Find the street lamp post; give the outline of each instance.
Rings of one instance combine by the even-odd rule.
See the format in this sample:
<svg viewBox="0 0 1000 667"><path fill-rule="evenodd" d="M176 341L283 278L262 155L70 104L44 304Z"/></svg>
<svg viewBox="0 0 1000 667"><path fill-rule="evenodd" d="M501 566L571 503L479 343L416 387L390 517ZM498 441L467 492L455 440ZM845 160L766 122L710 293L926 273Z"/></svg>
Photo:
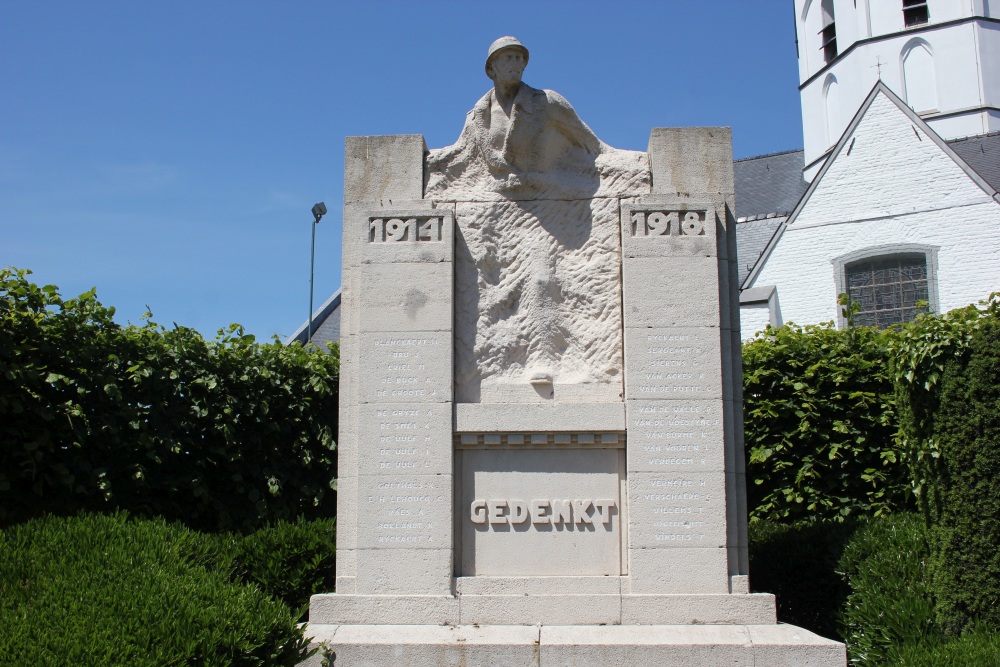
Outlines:
<svg viewBox="0 0 1000 667"><path fill-rule="evenodd" d="M327 208L323 202L319 202L312 207L312 213L314 217L314 222L312 226L311 261L310 266L310 290L307 337L307 345L311 344L312 330L313 301L314 269L315 243L316 227L322 218L327 212Z"/></svg>

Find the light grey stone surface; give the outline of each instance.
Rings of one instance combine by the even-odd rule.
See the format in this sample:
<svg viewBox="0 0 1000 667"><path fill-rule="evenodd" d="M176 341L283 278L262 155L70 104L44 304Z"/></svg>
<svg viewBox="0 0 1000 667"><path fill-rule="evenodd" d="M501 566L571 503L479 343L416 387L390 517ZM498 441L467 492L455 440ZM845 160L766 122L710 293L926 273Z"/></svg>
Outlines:
<svg viewBox="0 0 1000 667"><path fill-rule="evenodd" d="M452 263L428 263L364 264L360 271L365 294L364 303L364 314L359 327L361 332L411 332L451 331L453 302L447 289L452 280Z"/></svg>
<svg viewBox="0 0 1000 667"><path fill-rule="evenodd" d="M705 127L701 128L656 128L652 130L649 142L649 158L652 175L652 192L673 195L682 198L697 199L706 195L731 196L735 191L733 182L731 129L726 127Z"/></svg>
<svg viewBox="0 0 1000 667"><path fill-rule="evenodd" d="M452 545L452 504L451 499L452 475L427 475L398 473L391 475L359 475L358 482L359 509L357 523L359 549L376 550L372 557L396 560L389 551L395 549L446 549Z"/></svg>
<svg viewBox="0 0 1000 667"><path fill-rule="evenodd" d="M725 475L717 470L701 472L693 470L657 473L630 472L628 505L629 541L631 548L663 549L720 547L726 547L725 492ZM684 465L690 458L677 457Z"/></svg>
<svg viewBox="0 0 1000 667"><path fill-rule="evenodd" d="M461 595L530 595L535 594L584 595L620 595L622 577L612 576L561 576L464 576L456 578L456 591Z"/></svg>
<svg viewBox="0 0 1000 667"><path fill-rule="evenodd" d="M626 346L626 370L625 399L652 400L723 399L723 378L720 357L720 330L712 327L660 326L656 327L630 327L625 330Z"/></svg>
<svg viewBox="0 0 1000 667"><path fill-rule="evenodd" d="M791 626L781 625L663 625L551 626L394 626L390 625L320 626L308 624L305 631L316 643L334 647L337 662L354 665L413 665L417 667L520 665L536 667L645 667L649 665L717 667L721 665L756 667L832 667L845 665L846 657L843 645ZM319 665L324 656L318 655L305 665Z"/></svg>
<svg viewBox="0 0 1000 667"><path fill-rule="evenodd" d="M453 256L454 234L454 208L447 205L430 210L425 206L409 210L389 209L374 209L369 211L359 220L352 221L365 236L361 246L363 250L362 264L451 262Z"/></svg>
<svg viewBox="0 0 1000 667"><path fill-rule="evenodd" d="M396 624L415 625L457 625L459 621L459 599L449 595L380 595L331 593L314 595L310 599L309 624L374 625L392 625Z"/></svg>
<svg viewBox="0 0 1000 667"><path fill-rule="evenodd" d="M439 549L414 548L410 549L396 549L387 554L383 554L365 559L365 567L358 571L356 579L356 590L361 591L377 591L383 595L399 594L404 595L424 594L431 595L450 590L453 566L453 549L449 546Z"/></svg>
<svg viewBox="0 0 1000 667"><path fill-rule="evenodd" d="M507 404L457 403L455 407L455 431L461 432L574 431L625 431L625 407L619 398L618 402L598 403L544 403L520 404L513 408Z"/></svg>
<svg viewBox="0 0 1000 667"><path fill-rule="evenodd" d="M769 594L734 595L730 594L627 594L622 596L622 625L641 625L770 624L776 623L776 608L774 596Z"/></svg>
<svg viewBox="0 0 1000 667"><path fill-rule="evenodd" d="M597 448L567 453L557 449L491 449L465 450L461 454L462 491L457 509L461 516L461 575L616 575L621 574L621 514L624 464L622 450Z"/></svg>
<svg viewBox="0 0 1000 667"><path fill-rule="evenodd" d="M533 401L540 400L532 384L533 377L546 376L555 396L562 397L564 387L587 388L578 401L620 400L622 379L620 281L619 216L617 199L588 199L575 201L554 200L499 202L459 202L455 215L460 238L456 251L456 394L458 402L506 402L523 391Z"/></svg>
<svg viewBox="0 0 1000 667"><path fill-rule="evenodd" d="M645 257L623 259L623 291L626 297L623 307L624 322L626 327L653 327L686 326L696 323L712 326L719 326L720 315L719 306L717 260L712 257L676 256L667 261L661 258Z"/></svg>
<svg viewBox="0 0 1000 667"><path fill-rule="evenodd" d="M375 429L365 429L359 436L359 475L397 475L403 472L440 475L450 475L452 470L451 411L441 405L418 403L370 403L357 406L366 424L375 425Z"/></svg>
<svg viewBox="0 0 1000 667"><path fill-rule="evenodd" d="M667 197L660 195L649 195L621 202L621 225L622 249L624 257L674 257L693 256L710 257L716 254L719 207L718 201L707 200L702 202L678 202L676 197Z"/></svg>
<svg viewBox="0 0 1000 667"><path fill-rule="evenodd" d="M423 166L426 147L422 135L389 135L379 136L348 137L346 141L345 172L344 190L345 194L345 204L360 202L375 204L380 208L392 207L393 202L422 199Z"/></svg>
<svg viewBox="0 0 1000 667"><path fill-rule="evenodd" d="M723 547L705 547L642 548L635 545L629 545L629 575L628 592L640 594L729 594L728 550Z"/></svg>
<svg viewBox="0 0 1000 667"><path fill-rule="evenodd" d="M452 367L451 363L452 341L448 331L398 331L370 332L358 334L359 363L364 370L360 378L356 394L360 403L449 403L452 399Z"/></svg>

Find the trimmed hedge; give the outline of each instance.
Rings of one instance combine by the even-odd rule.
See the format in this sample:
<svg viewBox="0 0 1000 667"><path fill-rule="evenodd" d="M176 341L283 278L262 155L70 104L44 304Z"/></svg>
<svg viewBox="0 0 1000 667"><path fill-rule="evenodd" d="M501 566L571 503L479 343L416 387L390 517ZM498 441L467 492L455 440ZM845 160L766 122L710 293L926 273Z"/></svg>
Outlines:
<svg viewBox="0 0 1000 667"><path fill-rule="evenodd" d="M898 650L897 662L893 663L899 667L997 667L1000 663L1000 634L980 630L934 646L905 645Z"/></svg>
<svg viewBox="0 0 1000 667"><path fill-rule="evenodd" d="M0 526L14 524L47 513L67 515L83 510L109 512L122 508L140 516L162 516L205 531L251 530L280 519L334 515L339 354L314 347L284 346L277 340L263 345L234 324L210 341L188 327L164 328L148 320L141 326L120 326L113 321L114 309L102 306L92 290L74 299L62 299L53 285L39 286L27 281L27 270L0 270Z"/></svg>
<svg viewBox="0 0 1000 667"><path fill-rule="evenodd" d="M891 664L898 660L901 647L910 646L918 650L926 650L943 642L943 633L936 621L928 564L930 553L927 529L922 518L917 514L903 513L873 519L854 534L843 553L839 568L851 588L841 612L842 636L847 644L851 663L871 666Z"/></svg>
<svg viewBox="0 0 1000 667"><path fill-rule="evenodd" d="M935 486L940 499L939 517L934 528L934 586L941 623L948 632L956 634L970 630L978 623L993 631L1000 631L1000 481L1000 317L991 317L982 321L972 338L967 354L949 362L942 379L940 404L934 419L934 434L940 449L941 471Z"/></svg>
<svg viewBox="0 0 1000 667"><path fill-rule="evenodd" d="M762 520L749 525L749 566L751 587L754 592L770 592L776 596L779 621L799 626L828 638L839 638L838 615L850 589L839 572L838 565L847 543L859 524L854 518L845 521L821 520L788 525Z"/></svg>
<svg viewBox="0 0 1000 667"><path fill-rule="evenodd" d="M219 555L220 562L224 562L227 553L231 559L229 563L235 579L245 584L258 586L270 595L282 601L294 611L298 620L306 620L310 595L335 591L335 523L333 519L306 521L300 518L296 523L280 522L245 536L231 535L221 538L223 550Z"/></svg>
<svg viewBox="0 0 1000 667"><path fill-rule="evenodd" d="M770 328L743 347L745 441L747 454L748 504L752 521L763 519L787 522L825 518L841 520L856 515L875 515L907 506L909 478L895 442L896 428L893 379L886 361L888 345L893 333L870 328L834 329L832 323L818 326Z"/></svg>
<svg viewBox="0 0 1000 667"><path fill-rule="evenodd" d="M46 517L0 531L0 666L80 664L90 667L159 667L163 665L216 665L238 667L296 665L311 654L295 617L286 606L255 587L233 583L225 572L208 568L219 539L158 520L128 520L124 513L110 516L90 515L73 518Z"/></svg>

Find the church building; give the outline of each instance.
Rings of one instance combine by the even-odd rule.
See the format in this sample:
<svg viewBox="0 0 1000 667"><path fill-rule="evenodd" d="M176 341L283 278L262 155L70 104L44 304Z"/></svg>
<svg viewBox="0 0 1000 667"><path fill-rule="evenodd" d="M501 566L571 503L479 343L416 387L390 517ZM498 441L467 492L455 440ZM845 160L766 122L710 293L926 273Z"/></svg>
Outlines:
<svg viewBox="0 0 1000 667"><path fill-rule="evenodd" d="M973 303L1000 289L1000 75L1000 1L981 0L795 0L804 150L736 161L735 167L738 249L740 262L742 338L749 339L768 324L813 324L832 320L844 327L837 295L845 293L862 308L854 323L884 326L912 320L922 308L942 312Z"/></svg>

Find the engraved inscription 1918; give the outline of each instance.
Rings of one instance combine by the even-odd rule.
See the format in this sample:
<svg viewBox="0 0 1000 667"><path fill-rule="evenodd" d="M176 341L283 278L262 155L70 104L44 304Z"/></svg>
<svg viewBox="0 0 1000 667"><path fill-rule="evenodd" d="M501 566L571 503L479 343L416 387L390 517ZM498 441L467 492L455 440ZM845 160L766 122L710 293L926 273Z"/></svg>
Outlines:
<svg viewBox="0 0 1000 667"><path fill-rule="evenodd" d="M706 211L681 211L659 210L651 211L633 210L630 220L631 235L635 237L658 236L705 236L705 229Z"/></svg>

